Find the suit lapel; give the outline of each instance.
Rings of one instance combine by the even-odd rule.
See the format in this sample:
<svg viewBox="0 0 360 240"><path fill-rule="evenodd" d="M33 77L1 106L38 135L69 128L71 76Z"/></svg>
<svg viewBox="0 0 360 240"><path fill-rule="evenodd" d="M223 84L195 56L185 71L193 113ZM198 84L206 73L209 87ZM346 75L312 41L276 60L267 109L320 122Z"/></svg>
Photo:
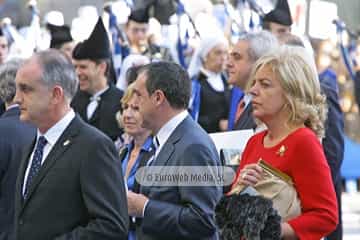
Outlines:
<svg viewBox="0 0 360 240"><path fill-rule="evenodd" d="M101 99L98 103L98 105L95 110L93 114L89 120L87 121L92 125L96 125L96 124L98 121L100 117L100 110L102 102L102 101Z"/></svg>
<svg viewBox="0 0 360 240"><path fill-rule="evenodd" d="M28 196L25 200L21 210L25 207L28 201L37 187L57 160L72 144L76 135L78 134L80 126L79 127L80 119L76 116L57 141L46 158L42 166L41 167L39 172L33 180L29 188L28 192ZM24 169L26 170L27 163Z"/></svg>
<svg viewBox="0 0 360 240"><path fill-rule="evenodd" d="M140 169L142 167L146 166L147 161L149 160L154 153L153 149L152 151L146 152L142 152L140 156L138 168L136 169ZM138 193L139 193L140 187L139 181L138 183L135 177L135 179L133 188L133 192Z"/></svg>
<svg viewBox="0 0 360 240"><path fill-rule="evenodd" d="M240 116L240 117L236 124L236 129L246 129L249 121L252 120L252 115L251 117L252 111L252 107L251 103L249 104L248 104Z"/></svg>
<svg viewBox="0 0 360 240"><path fill-rule="evenodd" d="M193 121L192 120L188 115L175 129L171 134L165 143L155 160L154 163L155 166L164 166L170 158L175 149L175 144L180 140L184 133L185 128L189 121Z"/></svg>
<svg viewBox="0 0 360 240"><path fill-rule="evenodd" d="M162 166L166 165L167 161L169 160L171 156L174 151L174 144L168 140L161 149L161 150L157 156L155 157L154 162L152 165L153 166Z"/></svg>
<svg viewBox="0 0 360 240"><path fill-rule="evenodd" d="M90 102L90 95L85 92L80 91L78 92L79 96L76 96L76 97L73 108L78 112L82 119L86 122L88 122L87 115L87 107Z"/></svg>
<svg viewBox="0 0 360 240"><path fill-rule="evenodd" d="M171 157L175 150L175 146L177 142L181 139L190 121L193 121L190 116L187 116L175 129L169 137L162 148L161 149L159 153L156 157L152 166L162 167L171 165L171 162L169 165L168 163L171 158Z"/></svg>
<svg viewBox="0 0 360 240"><path fill-rule="evenodd" d="M121 164L123 162L126 155L128 151L128 148L125 146L123 146L119 151L119 159L121 160Z"/></svg>

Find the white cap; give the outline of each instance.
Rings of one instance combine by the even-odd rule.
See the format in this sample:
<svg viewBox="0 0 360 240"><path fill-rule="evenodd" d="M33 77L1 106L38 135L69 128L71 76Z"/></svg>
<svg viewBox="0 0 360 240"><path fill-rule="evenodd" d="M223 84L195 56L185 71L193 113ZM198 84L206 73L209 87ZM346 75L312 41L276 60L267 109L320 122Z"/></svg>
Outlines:
<svg viewBox="0 0 360 240"><path fill-rule="evenodd" d="M113 12L116 16L118 24L125 24L128 20L129 14L130 16L131 11L130 7L127 5L126 1L122 0L119 0L112 3L112 8Z"/></svg>
<svg viewBox="0 0 360 240"><path fill-rule="evenodd" d="M71 29L71 34L75 42L83 41L89 37L95 26L99 16L96 7L91 5L85 5L78 8L78 16L72 20Z"/></svg>
<svg viewBox="0 0 360 240"><path fill-rule="evenodd" d="M50 24L58 26L63 26L64 24L64 18L63 14L59 11L50 11L46 13L44 17L44 24Z"/></svg>

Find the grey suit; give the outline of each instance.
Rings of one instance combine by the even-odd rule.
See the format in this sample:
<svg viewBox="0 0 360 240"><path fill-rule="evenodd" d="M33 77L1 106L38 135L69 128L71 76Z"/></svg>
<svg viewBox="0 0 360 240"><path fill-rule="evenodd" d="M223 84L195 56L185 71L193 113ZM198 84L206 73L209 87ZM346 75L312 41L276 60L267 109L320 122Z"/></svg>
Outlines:
<svg viewBox="0 0 360 240"><path fill-rule="evenodd" d="M15 227L16 239L36 240L59 239L126 239L128 224L127 203L125 189L120 165L115 148L111 140L99 131L83 122L77 115L60 137L45 160L39 172L33 180L30 186L27 199L23 200L22 191L25 170L28 164L28 160L33 148L35 141L22 160L16 186L15 207Z"/></svg>
<svg viewBox="0 0 360 240"><path fill-rule="evenodd" d="M240 117L236 123L235 123L233 131L234 130L239 130L250 129L254 129L256 128L256 124L253 115L252 117L252 112L253 110L251 102L245 107L245 108L243 112L241 113Z"/></svg>
<svg viewBox="0 0 360 240"><path fill-rule="evenodd" d="M144 217L141 223L137 227L136 231L138 240L149 239L155 239L159 240L164 239L218 239L218 235L214 217L214 210L217 203L222 195L222 188L214 186L193 186L189 187L177 186L141 186L139 191L150 199L145 209ZM220 163L214 144L204 130L188 116L177 127L164 144L152 165L157 166L218 166Z"/></svg>

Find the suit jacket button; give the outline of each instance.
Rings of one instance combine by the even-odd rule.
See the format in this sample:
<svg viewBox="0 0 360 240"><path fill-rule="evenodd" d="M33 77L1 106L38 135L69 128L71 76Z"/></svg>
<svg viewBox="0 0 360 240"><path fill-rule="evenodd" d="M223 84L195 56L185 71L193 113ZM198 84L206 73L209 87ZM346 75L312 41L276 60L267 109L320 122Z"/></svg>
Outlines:
<svg viewBox="0 0 360 240"><path fill-rule="evenodd" d="M23 225L24 223L22 219L19 220L19 225Z"/></svg>

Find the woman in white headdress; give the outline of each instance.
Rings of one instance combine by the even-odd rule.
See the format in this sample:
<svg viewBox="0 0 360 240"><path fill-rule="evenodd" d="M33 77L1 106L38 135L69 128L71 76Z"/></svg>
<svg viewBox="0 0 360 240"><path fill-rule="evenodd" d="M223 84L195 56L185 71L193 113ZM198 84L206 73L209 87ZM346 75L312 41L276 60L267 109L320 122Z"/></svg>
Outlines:
<svg viewBox="0 0 360 240"><path fill-rule="evenodd" d="M191 60L188 70L188 72L192 80L192 95L189 108L192 116L208 133L216 132L226 130L227 126L227 119L229 104L229 95L228 86L225 78L222 73L223 71L228 49L228 42L222 34L217 34L212 36L203 37Z"/></svg>

